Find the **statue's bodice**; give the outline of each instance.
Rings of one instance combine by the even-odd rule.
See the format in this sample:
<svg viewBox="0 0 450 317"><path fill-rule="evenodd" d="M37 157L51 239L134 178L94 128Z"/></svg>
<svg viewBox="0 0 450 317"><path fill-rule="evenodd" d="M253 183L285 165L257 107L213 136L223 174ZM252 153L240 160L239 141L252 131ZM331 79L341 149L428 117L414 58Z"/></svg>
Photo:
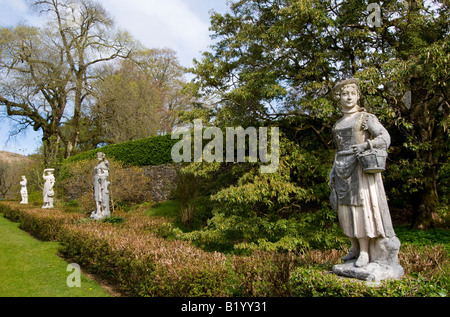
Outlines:
<svg viewBox="0 0 450 317"><path fill-rule="evenodd" d="M369 136L367 132L363 129L364 113L358 113L355 117L345 123L341 120L334 126L333 131L333 138L335 146L337 153L350 151L352 150L351 146L356 144L360 144L366 142Z"/></svg>
<svg viewBox="0 0 450 317"><path fill-rule="evenodd" d="M361 205L361 201L359 193L358 173L359 173L357 157L353 151L352 146L363 143L368 139L369 133L364 129L363 124L365 117L365 113L358 113L351 117L339 120L333 128L333 138L336 150L336 155L334 164L335 180L335 185L337 197L340 204L357 206Z"/></svg>
<svg viewBox="0 0 450 317"><path fill-rule="evenodd" d="M100 162L94 169L94 173L95 177L99 177L106 178L108 175L109 177L109 167L107 163L103 161L104 162Z"/></svg>

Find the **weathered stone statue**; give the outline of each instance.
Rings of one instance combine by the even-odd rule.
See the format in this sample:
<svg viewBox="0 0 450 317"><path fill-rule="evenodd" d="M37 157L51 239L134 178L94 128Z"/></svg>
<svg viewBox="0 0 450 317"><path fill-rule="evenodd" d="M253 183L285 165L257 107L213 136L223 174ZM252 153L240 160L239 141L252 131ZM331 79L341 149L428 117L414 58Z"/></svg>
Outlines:
<svg viewBox="0 0 450 317"><path fill-rule="evenodd" d="M98 163L94 170L94 197L96 204L96 210L92 212L90 217L94 219L102 219L110 216L109 195L109 185L110 183L107 179L109 175L110 168L109 163L105 158L105 154L100 151L97 155Z"/></svg>
<svg viewBox="0 0 450 317"><path fill-rule="evenodd" d="M55 183L55 178L53 174L54 170L55 169L45 169L43 175L44 183L43 194L43 198L44 204L41 208L53 208L54 196L54 192L53 188Z"/></svg>
<svg viewBox="0 0 450 317"><path fill-rule="evenodd" d="M21 200L20 204L28 204L28 196L27 185L27 181L26 176L22 176L22 181L20 182L21 188L20 192L22 200Z"/></svg>
<svg viewBox="0 0 450 317"><path fill-rule="evenodd" d="M337 265L333 268L333 272L339 275L370 281L376 281L392 278L400 278L404 272L398 261L398 253L400 246L400 242L396 236L392 225L381 173L384 169L387 155L387 150L390 145L390 137L387 131L380 123L376 117L358 106L360 95L358 84L360 80L353 78L337 83L333 90L335 100L340 102L343 117L336 123L333 129L333 134L336 151L335 160L330 174L331 202L333 209L337 211L340 224L345 234L350 238L351 246L348 254L343 258L344 264Z"/></svg>

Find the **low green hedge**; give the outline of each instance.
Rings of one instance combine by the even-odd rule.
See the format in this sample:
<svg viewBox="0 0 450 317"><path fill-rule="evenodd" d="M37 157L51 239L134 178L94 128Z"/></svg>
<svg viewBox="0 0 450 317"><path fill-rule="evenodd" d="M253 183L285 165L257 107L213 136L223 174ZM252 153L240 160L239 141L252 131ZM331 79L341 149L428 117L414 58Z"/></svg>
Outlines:
<svg viewBox="0 0 450 317"><path fill-rule="evenodd" d="M61 252L64 256L96 273L113 280L123 291L132 296L149 297L225 296L225 281L228 273L224 264L225 259L223 255L217 254L208 254L187 244L180 241L173 241L167 242L150 234L145 234L139 230L122 230L119 225L108 223L97 223L92 222L79 225L65 225L61 233L60 239L63 245Z"/></svg>
<svg viewBox="0 0 450 317"><path fill-rule="evenodd" d="M156 227L164 225L168 221L161 217L149 217L136 212L119 214L113 220L122 219L118 221L94 221L81 214L57 209L46 210L29 207L10 202L0 202L0 211L5 217L20 223L20 227L36 237L46 241L58 241L62 246L60 252L68 259L79 264L85 269L108 278L130 296L185 297L197 296L220 297L232 296L237 297L318 297L405 297L448 296L448 254L444 246L430 248L429 246L413 247L404 246L400 259L407 275L400 280L384 281L372 286L360 281L338 277L328 271L339 254L333 250L327 253L319 250L303 255L297 254L256 251L250 256L227 255L217 252L206 252L185 241L163 239L152 232ZM330 262L327 267L322 266L325 261Z"/></svg>
<svg viewBox="0 0 450 317"><path fill-rule="evenodd" d="M64 224L73 223L84 217L82 214L74 213L66 213L56 209L51 209L31 208L21 205L12 207L13 205L9 203L3 202L0 205L0 211L6 218L19 223L19 227L23 230L34 236L34 237L43 241L58 241L61 228Z"/></svg>
<svg viewBox="0 0 450 317"><path fill-rule="evenodd" d="M172 140L170 135L166 135L162 136L156 136L122 143L109 145L101 148L88 151L70 157L63 162L66 163L70 163L79 161L92 159L96 157L96 152L102 152L106 154L106 157L109 157L128 165L137 166L146 166L173 163L171 155L172 146L180 141L178 139Z"/></svg>
<svg viewBox="0 0 450 317"><path fill-rule="evenodd" d="M50 210L31 208L13 203L1 202L0 211L6 218L20 223L20 227L40 239L46 241L58 241L61 245L60 252L65 258L80 265L85 269L109 279L129 296L150 297L202 297L253 296L278 296L290 293L281 286L287 285L289 268L284 265L285 261L276 254L270 255L263 253L250 257L229 257L219 252L207 252L193 246L188 242L176 240L169 241L157 236L148 229L153 226L163 225L165 221L157 220L153 217L125 214L122 222L97 221L91 220L80 214L54 209Z"/></svg>

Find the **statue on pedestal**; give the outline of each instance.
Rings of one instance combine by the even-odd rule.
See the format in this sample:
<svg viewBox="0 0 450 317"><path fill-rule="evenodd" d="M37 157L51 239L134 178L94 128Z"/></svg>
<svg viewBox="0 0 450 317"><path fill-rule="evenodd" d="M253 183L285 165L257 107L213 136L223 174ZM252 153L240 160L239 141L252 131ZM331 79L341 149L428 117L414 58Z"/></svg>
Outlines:
<svg viewBox="0 0 450 317"><path fill-rule="evenodd" d="M90 218L97 219L102 219L110 216L109 193L109 187L110 183L108 179L110 167L109 163L106 159L104 153L98 151L97 155L98 163L94 170L94 197L96 204L96 210L92 212Z"/></svg>
<svg viewBox="0 0 450 317"><path fill-rule="evenodd" d="M21 188L20 192L22 200L21 200L20 204L28 204L28 196L27 185L27 181L26 176L22 176L22 181L20 182Z"/></svg>
<svg viewBox="0 0 450 317"><path fill-rule="evenodd" d="M337 83L333 90L333 98L340 103L343 116L333 127L333 135L336 151L335 160L330 175L330 182L331 194L330 201L333 208L337 213L341 227L350 240L351 246L348 254L343 257L344 264L337 265L332 269L335 274L371 281L377 281L392 278L399 278L404 274L403 269L398 262L398 253L400 246L400 242L396 236L393 228L386 197L381 173L385 168L387 153L391 141L388 131L381 125L376 116L368 113L358 106L360 95L357 78L353 78Z"/></svg>
<svg viewBox="0 0 450 317"><path fill-rule="evenodd" d="M43 173L44 184L43 193L43 197L44 205L41 207L45 209L49 209L53 208L54 196L54 192L53 187L55 182L55 178L53 174L54 170L55 169L45 169Z"/></svg>

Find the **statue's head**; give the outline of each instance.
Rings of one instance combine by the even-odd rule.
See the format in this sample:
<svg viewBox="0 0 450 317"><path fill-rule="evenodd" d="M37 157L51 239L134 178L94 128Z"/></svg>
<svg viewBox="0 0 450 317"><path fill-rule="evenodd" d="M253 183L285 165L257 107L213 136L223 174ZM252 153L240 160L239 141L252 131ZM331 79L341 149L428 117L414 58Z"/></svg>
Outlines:
<svg viewBox="0 0 450 317"><path fill-rule="evenodd" d="M97 156L98 161L101 161L105 159L105 154L103 152L99 152L98 151Z"/></svg>
<svg viewBox="0 0 450 317"><path fill-rule="evenodd" d="M54 171L54 169L50 168L52 169L45 169L44 172L46 175L52 175Z"/></svg>
<svg viewBox="0 0 450 317"><path fill-rule="evenodd" d="M351 79L344 80L337 83L333 89L332 94L333 99L340 102L342 110L345 112L357 108L359 111L358 103L360 96L359 86L358 88L359 78L349 78Z"/></svg>

